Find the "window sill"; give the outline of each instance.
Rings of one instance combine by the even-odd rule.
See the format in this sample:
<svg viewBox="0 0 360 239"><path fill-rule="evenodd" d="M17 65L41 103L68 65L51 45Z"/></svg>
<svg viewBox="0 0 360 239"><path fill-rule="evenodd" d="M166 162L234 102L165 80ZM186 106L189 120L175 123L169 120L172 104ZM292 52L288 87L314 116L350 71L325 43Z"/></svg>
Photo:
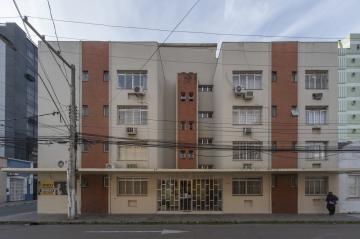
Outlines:
<svg viewBox="0 0 360 239"><path fill-rule="evenodd" d="M264 160L262 159L250 159L252 160L248 159L234 159L231 161L240 162L261 162Z"/></svg>
<svg viewBox="0 0 360 239"><path fill-rule="evenodd" d="M255 197L263 196L263 194L232 194L233 197L240 197L238 196L246 197L250 197L257 196Z"/></svg>

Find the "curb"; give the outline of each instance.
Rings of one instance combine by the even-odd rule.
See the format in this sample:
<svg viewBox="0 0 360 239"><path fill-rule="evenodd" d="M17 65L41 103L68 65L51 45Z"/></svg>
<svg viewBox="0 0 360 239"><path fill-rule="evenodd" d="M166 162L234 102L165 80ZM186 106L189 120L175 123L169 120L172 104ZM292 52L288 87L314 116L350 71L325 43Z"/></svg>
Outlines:
<svg viewBox="0 0 360 239"><path fill-rule="evenodd" d="M109 225L150 225L167 224L171 225L178 224L208 224L212 225L221 224L360 224L360 220L353 220L355 221L347 220L330 221L324 220L323 221L317 220L310 220L306 221L300 220L288 221L272 220L244 221L209 221L175 221L171 222L167 221L151 221L153 222L145 221L130 221L126 222L118 221L100 221L82 220L66 221L68 220L52 221L25 221L0 221L0 225L24 225L28 226L43 225L94 225L98 224Z"/></svg>

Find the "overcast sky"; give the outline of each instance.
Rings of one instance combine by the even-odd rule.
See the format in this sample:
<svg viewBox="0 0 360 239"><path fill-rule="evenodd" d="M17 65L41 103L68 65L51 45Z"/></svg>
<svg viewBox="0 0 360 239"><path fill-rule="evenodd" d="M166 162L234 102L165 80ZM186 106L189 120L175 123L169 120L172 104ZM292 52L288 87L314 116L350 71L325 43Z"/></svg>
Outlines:
<svg viewBox="0 0 360 239"><path fill-rule="evenodd" d="M224 33L229 33L284 36L303 36L333 38L343 38L351 32L360 32L360 0L212 0L201 0L177 30L181 30ZM49 0L52 8L54 18L59 19L92 22L117 25L169 29L173 28L196 0ZM139 41L155 41L162 42L168 33L165 32L128 29L55 22L59 37L65 37L98 40ZM210 35L182 33L174 33L166 42L211 42L234 41L258 41L281 40L285 38L250 37L240 36ZM37 17L50 17L47 0L17 0L21 12L25 15ZM0 22L15 22L21 24L12 0L0 0L1 4L0 11ZM43 35L55 35L51 21L30 18L30 22L34 24Z"/></svg>

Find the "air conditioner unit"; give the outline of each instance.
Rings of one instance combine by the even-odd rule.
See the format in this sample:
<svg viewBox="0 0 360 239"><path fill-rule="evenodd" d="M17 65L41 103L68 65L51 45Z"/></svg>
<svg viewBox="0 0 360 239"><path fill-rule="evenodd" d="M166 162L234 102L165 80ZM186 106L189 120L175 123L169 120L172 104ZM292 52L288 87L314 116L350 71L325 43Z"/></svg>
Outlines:
<svg viewBox="0 0 360 239"><path fill-rule="evenodd" d="M133 90L134 90L134 94L139 95L137 96L141 96L145 95L145 91L143 87L139 86L135 86Z"/></svg>
<svg viewBox="0 0 360 239"><path fill-rule="evenodd" d="M234 90L235 97L236 96L241 96L242 94L242 88L239 84L238 86L235 86L233 90Z"/></svg>
<svg viewBox="0 0 360 239"><path fill-rule="evenodd" d="M57 164L57 165L59 168L63 168L65 166L65 162L63 160L59 160Z"/></svg>
<svg viewBox="0 0 360 239"><path fill-rule="evenodd" d="M355 77L356 73L354 72L352 72L351 76L352 74L352 77Z"/></svg>
<svg viewBox="0 0 360 239"><path fill-rule="evenodd" d="M127 164L126 167L129 168L138 168L138 165L136 164Z"/></svg>
<svg viewBox="0 0 360 239"><path fill-rule="evenodd" d="M356 100L353 100L351 104L354 105L356 104Z"/></svg>
<svg viewBox="0 0 360 239"><path fill-rule="evenodd" d="M243 94L243 98L246 100L251 100L254 96L253 91L247 91Z"/></svg>
<svg viewBox="0 0 360 239"><path fill-rule="evenodd" d="M133 127L127 127L126 130L127 134L130 135L136 135L137 133L137 128Z"/></svg>
<svg viewBox="0 0 360 239"><path fill-rule="evenodd" d="M244 163L243 165L243 169L252 169L252 164L248 163Z"/></svg>
<svg viewBox="0 0 360 239"><path fill-rule="evenodd" d="M313 163L312 166L312 168L321 168L321 163Z"/></svg>
<svg viewBox="0 0 360 239"><path fill-rule="evenodd" d="M115 168L115 164L111 163L106 163L105 165L105 169L106 168L110 169Z"/></svg>
<svg viewBox="0 0 360 239"><path fill-rule="evenodd" d="M313 131L320 131L321 130L321 126L317 125L313 125L312 128Z"/></svg>
<svg viewBox="0 0 360 239"><path fill-rule="evenodd" d="M291 111L292 116L298 116L299 114L299 110L296 108L292 108Z"/></svg>
<svg viewBox="0 0 360 239"><path fill-rule="evenodd" d="M314 100L321 100L323 96L323 94L321 93L313 93L312 96Z"/></svg>
<svg viewBox="0 0 360 239"><path fill-rule="evenodd" d="M243 134L246 135L251 135L252 133L252 129L250 128L243 128Z"/></svg>

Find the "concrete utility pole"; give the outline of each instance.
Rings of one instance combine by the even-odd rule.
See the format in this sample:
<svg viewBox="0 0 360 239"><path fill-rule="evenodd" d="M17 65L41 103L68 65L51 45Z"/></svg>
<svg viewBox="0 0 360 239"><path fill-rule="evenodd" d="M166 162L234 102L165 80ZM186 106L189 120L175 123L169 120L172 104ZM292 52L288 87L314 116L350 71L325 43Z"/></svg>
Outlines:
<svg viewBox="0 0 360 239"><path fill-rule="evenodd" d="M60 52L54 49L49 42L46 41L45 36L41 35L28 21L27 17L23 17L24 22L47 46L66 66L70 68L71 72L71 81L70 86L71 90L71 100L69 108L70 128L69 126L70 145L69 147L70 155L67 168L67 181L68 203L68 219L75 219L77 213L76 202L76 168L77 146L77 129L76 122L77 118L76 109L76 96L75 73L75 65L71 64L64 59Z"/></svg>

